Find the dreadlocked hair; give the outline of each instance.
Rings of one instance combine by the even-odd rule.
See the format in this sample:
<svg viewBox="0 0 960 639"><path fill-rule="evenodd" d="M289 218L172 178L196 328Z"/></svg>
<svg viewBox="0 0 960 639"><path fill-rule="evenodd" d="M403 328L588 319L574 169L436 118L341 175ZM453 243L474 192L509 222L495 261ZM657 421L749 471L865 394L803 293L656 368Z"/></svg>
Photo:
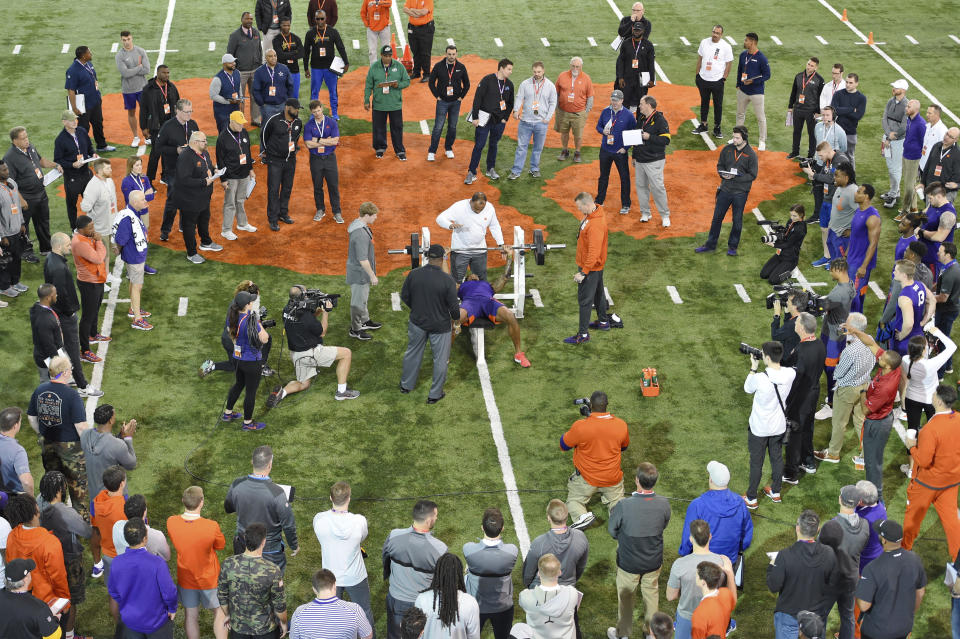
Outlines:
<svg viewBox="0 0 960 639"><path fill-rule="evenodd" d="M5 509L5 515L11 527L14 528L19 525L29 523L37 514L38 508L35 498L25 493L11 496Z"/></svg>
<svg viewBox="0 0 960 639"><path fill-rule="evenodd" d="M59 471L50 471L43 476L40 482L39 488L42 499L47 503L51 503L62 494L65 495L67 491L67 485L65 475Z"/></svg>
<svg viewBox="0 0 960 639"><path fill-rule="evenodd" d="M433 607L437 612L443 627L453 626L459 619L459 612L458 591L466 592L463 576L463 569L461 560L455 555L448 552L444 554L437 560L430 588L433 592Z"/></svg>

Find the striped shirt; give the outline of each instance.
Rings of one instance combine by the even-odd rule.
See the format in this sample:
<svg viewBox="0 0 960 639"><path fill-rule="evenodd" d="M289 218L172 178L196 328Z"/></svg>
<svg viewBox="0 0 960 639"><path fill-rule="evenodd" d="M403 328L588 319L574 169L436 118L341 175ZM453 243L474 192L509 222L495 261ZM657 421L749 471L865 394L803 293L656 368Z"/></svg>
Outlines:
<svg viewBox="0 0 960 639"><path fill-rule="evenodd" d="M344 601L334 596L326 599L316 599L297 608L292 617L290 628L290 639L354 639L370 637L373 631L360 606L351 602Z"/></svg>
<svg viewBox="0 0 960 639"><path fill-rule="evenodd" d="M875 363L874 356L868 347L857 338L848 342L841 355L834 372L834 376L837 387L856 387L866 383L870 380L870 374Z"/></svg>

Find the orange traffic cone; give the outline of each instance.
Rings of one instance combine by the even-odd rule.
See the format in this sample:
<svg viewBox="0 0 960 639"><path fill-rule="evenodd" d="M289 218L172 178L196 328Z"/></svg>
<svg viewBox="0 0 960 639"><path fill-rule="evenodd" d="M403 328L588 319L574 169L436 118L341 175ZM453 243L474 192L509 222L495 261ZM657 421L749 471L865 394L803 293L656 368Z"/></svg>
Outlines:
<svg viewBox="0 0 960 639"><path fill-rule="evenodd" d="M843 9L842 17L842 21L847 22L848 20L847 14L847 10L845 9Z"/></svg>
<svg viewBox="0 0 960 639"><path fill-rule="evenodd" d="M870 45L874 45L875 43L874 39L873 32L869 32L868 37L867 44Z"/></svg>
<svg viewBox="0 0 960 639"><path fill-rule="evenodd" d="M410 72L413 67L413 63L411 51L409 44L404 45L404 51L403 56L401 60L402 65Z"/></svg>
<svg viewBox="0 0 960 639"><path fill-rule="evenodd" d="M396 42L396 35L393 31L391 34L391 46L393 53L393 59L399 59L398 52Z"/></svg>

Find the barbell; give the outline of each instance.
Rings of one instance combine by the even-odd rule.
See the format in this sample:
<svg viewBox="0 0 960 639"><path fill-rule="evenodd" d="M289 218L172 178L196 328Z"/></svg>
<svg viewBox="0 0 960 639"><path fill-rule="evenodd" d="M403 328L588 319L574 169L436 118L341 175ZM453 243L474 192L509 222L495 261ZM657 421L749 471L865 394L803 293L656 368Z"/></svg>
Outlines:
<svg viewBox="0 0 960 639"><path fill-rule="evenodd" d="M410 243L402 249L389 249L387 254L406 254L411 256L411 268L419 268L429 248L430 241L428 228L424 227L422 234L414 232L410 234ZM537 265L544 265L547 251L566 248L566 244L545 244L542 229L534 229L533 234L533 243L503 246L503 250L526 251L532 251ZM501 247L485 247L489 251L499 251Z"/></svg>

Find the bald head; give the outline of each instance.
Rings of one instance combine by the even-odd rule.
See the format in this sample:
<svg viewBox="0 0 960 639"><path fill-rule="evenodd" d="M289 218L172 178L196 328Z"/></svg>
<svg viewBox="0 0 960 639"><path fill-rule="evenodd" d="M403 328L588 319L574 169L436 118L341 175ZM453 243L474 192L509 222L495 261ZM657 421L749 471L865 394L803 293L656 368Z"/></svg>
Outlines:
<svg viewBox="0 0 960 639"><path fill-rule="evenodd" d="M642 17L644 12L644 6L642 2L636 2L632 5L631 12L632 14Z"/></svg>
<svg viewBox="0 0 960 639"><path fill-rule="evenodd" d="M921 107L920 100L912 99L907 102L906 111L907 115L912 118L917 116L919 114Z"/></svg>
<svg viewBox="0 0 960 639"><path fill-rule="evenodd" d="M144 192L139 190L135 190L130 192L128 197L131 210L141 210L147 207L147 205Z"/></svg>
<svg viewBox="0 0 960 639"><path fill-rule="evenodd" d="M51 250L55 253L62 256L70 254L71 248L71 238L63 232L56 232L51 238Z"/></svg>

